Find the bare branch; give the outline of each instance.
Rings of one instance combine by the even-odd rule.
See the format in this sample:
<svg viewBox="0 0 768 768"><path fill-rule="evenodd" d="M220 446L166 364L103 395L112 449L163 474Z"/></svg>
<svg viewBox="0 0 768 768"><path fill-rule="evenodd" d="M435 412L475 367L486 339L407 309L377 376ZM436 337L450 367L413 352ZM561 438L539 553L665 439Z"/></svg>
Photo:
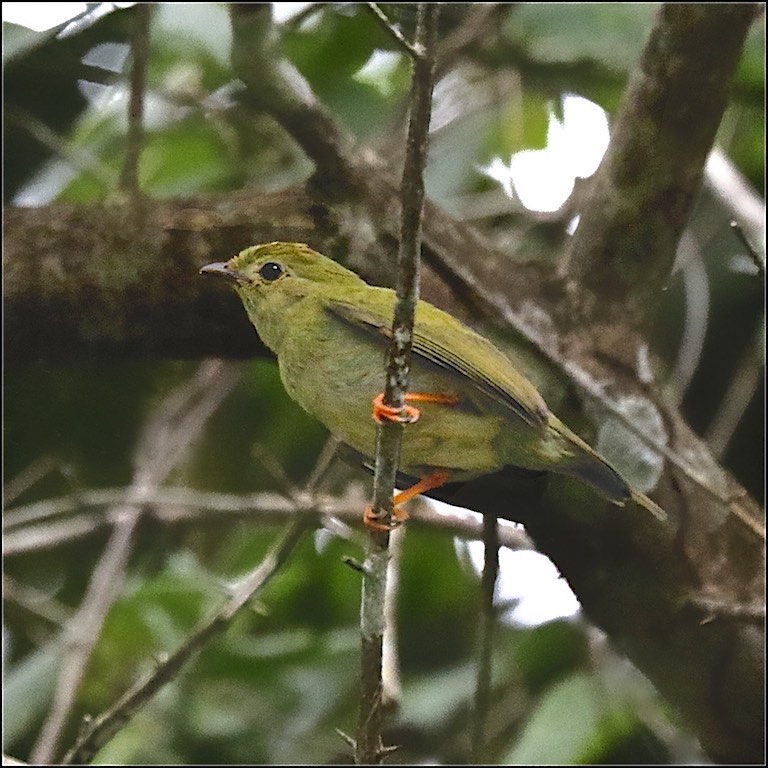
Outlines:
<svg viewBox="0 0 768 768"><path fill-rule="evenodd" d="M231 596L208 621L204 622L173 654L164 661L145 679L128 691L108 710L85 726L64 759L63 763L88 762L95 752L119 730L161 688L177 676L186 662L214 638L226 630L236 615L287 561L294 548L305 532L317 524L311 510L317 507L315 488L336 451L337 441L330 439L320 454L304 490L291 489L291 497L295 507L291 520L284 533L257 568L231 590Z"/></svg>
<svg viewBox="0 0 768 768"><path fill-rule="evenodd" d="M248 102L271 113L303 148L328 183L342 185L351 183L357 174L349 158L354 157L352 139L338 127L327 111L317 100L296 68L283 57L278 45L278 37L271 20L271 9L269 4L231 4L230 11L233 37L232 46L232 65L235 73L246 85Z"/></svg>
<svg viewBox="0 0 768 768"><path fill-rule="evenodd" d="M130 95L128 111L128 128L126 152L120 178L120 188L135 198L139 195L138 165L144 134L143 120L146 85L146 72L149 54L149 43L150 23L153 7L148 3L140 3L133 9L134 15L131 47L133 58L130 83Z"/></svg>
<svg viewBox="0 0 768 768"><path fill-rule="evenodd" d="M30 585L20 583L8 575L3 575L3 595L4 599L14 602L27 610L56 625L63 625L71 618L72 612L68 607L62 604L43 591Z"/></svg>
<svg viewBox="0 0 768 768"><path fill-rule="evenodd" d="M181 487L166 487L149 489L144 499L146 515L161 524L191 523L219 518L252 518L257 515L263 524L278 524L301 512L316 514L319 522L332 533L343 538L349 538L349 525L360 523L360 510L365 501L361 486L351 485L343 496L304 495L299 498L290 498L270 492L240 495L198 491ZM56 547L114 525L116 509L125 504L129 495L129 489L116 488L80 491L73 495L41 501L7 510L3 522L3 555L7 557L27 552ZM482 535L481 515L457 508L437 512L431 504L421 503L412 514L410 524L468 539L479 539ZM508 521L500 521L500 544L513 550L529 549L533 546L521 527Z"/></svg>
<svg viewBox="0 0 768 768"><path fill-rule="evenodd" d="M735 221L751 257L755 260L758 270L764 275L766 264L766 215L765 202L757 193L721 148L716 146L709 155L705 168L705 176L706 182Z"/></svg>
<svg viewBox="0 0 768 768"><path fill-rule="evenodd" d="M397 297L393 321L392 336L387 355L383 404L403 411L408 383L415 311L419 298L419 271L421 244L421 221L424 198L423 172L425 168L431 107L437 32L438 5L419 3L415 46L424 49L424 56L413 59L409 125L401 191L401 227L398 266ZM383 758L382 725L382 649L384 632L389 536L387 532L370 531L366 561L367 573L363 580L361 615L361 695L355 758L356 764L379 764ZM398 467L403 425L387 421L378 426L373 498L374 513L386 526L392 521L392 499Z"/></svg>
<svg viewBox="0 0 768 768"><path fill-rule="evenodd" d="M669 401L679 405L682 401L699 364L706 339L710 316L710 282L699 243L690 231L686 230L682 235L678 247L677 258L681 266L683 286L685 294L685 313L683 333L673 368L665 384L664 390Z"/></svg>
<svg viewBox="0 0 768 768"><path fill-rule="evenodd" d="M416 44L411 44L397 27L393 24L382 10L377 3L367 2L366 5L389 35L394 39L398 46L402 48L403 52L413 60L417 60L423 58L425 52Z"/></svg>
<svg viewBox="0 0 768 768"><path fill-rule="evenodd" d="M153 695L167 683L176 678L184 665L215 637L223 633L230 625L234 617L275 574L282 567L305 532L311 525L311 519L303 516L290 523L283 535L276 543L259 566L233 589L232 595L216 613L198 629L171 655L156 667L153 672L118 699L113 706L95 718L83 728L75 743L63 758L62 764L77 764L88 763L96 752L130 720Z"/></svg>
<svg viewBox="0 0 768 768"><path fill-rule="evenodd" d="M92 574L85 598L64 630L64 651L51 710L33 750L33 763L50 763L55 755L59 738L72 710L86 667L100 635L105 618L120 590L132 548L134 534L142 513L144 499L150 489L159 485L179 461L204 424L237 380L236 369L230 363L206 362L200 366L194 378L172 392L161 404L145 427L138 446L133 480L125 503L113 510L116 521L112 534Z"/></svg>
<svg viewBox="0 0 768 768"><path fill-rule="evenodd" d="M116 525L101 557L91 576L87 592L79 608L65 628L62 664L59 672L51 710L32 752L32 762L38 764L51 763L56 753L58 741L75 703L77 694L89 660L95 647L107 614L118 594L132 547L133 536L140 514L140 507L127 505L122 510L122 520Z"/></svg>
<svg viewBox="0 0 768 768"><path fill-rule="evenodd" d="M114 183L114 177L112 171L104 166L99 158L94 157L87 149L74 146L32 114L17 107L11 107L5 111L5 120L9 123L13 122L26 131L38 142L81 174L91 177L106 189L110 189Z"/></svg>
<svg viewBox="0 0 768 768"><path fill-rule="evenodd" d="M764 352L765 338L765 317L764 314L732 378L731 382L719 408L708 427L705 437L713 455L719 458L724 454L737 427L748 407L759 385L765 366Z"/></svg>
<svg viewBox="0 0 768 768"><path fill-rule="evenodd" d="M6 507L14 502L17 497L21 495L44 477L57 468L58 464L51 456L38 456L33 462L6 483L4 487L4 504Z"/></svg>

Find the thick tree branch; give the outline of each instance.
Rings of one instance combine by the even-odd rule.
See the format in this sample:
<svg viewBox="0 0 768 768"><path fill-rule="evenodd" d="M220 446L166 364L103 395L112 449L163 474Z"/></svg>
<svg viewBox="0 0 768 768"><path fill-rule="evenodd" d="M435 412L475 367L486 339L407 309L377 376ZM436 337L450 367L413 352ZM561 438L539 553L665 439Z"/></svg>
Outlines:
<svg viewBox="0 0 768 768"><path fill-rule="evenodd" d="M653 30L628 87L612 133L611 143L593 182L593 189L570 247L568 274L586 291L573 292L580 316L592 319L621 317L638 323L648 318L670 273L678 242L703 179L704 166L725 108L731 83L748 30L763 4L749 3L714 5L671 3L661 6Z"/></svg>
<svg viewBox="0 0 768 768"><path fill-rule="evenodd" d="M598 401L608 402L595 381L610 381L611 402L630 393L654 404L669 435L663 472L656 496L671 516L663 531L625 510L603 509L593 496L556 477L541 493L544 502L528 504L519 478L496 476L440 490L433 495L491 514L511 514L504 499L516 498L515 508L541 549L549 554L575 589L587 613L651 679L696 730L709 754L726 761L760 761L763 754L763 627L741 608L763 601L764 553L759 527L745 524L762 516L757 506L714 460L653 384L642 383L636 373L637 352L643 341L620 316L601 328L578 327L566 335L550 322L554 318L567 330L572 319L558 285L536 265L510 265L509 255L493 250L479 235L427 204L424 223L423 297L462 316L471 315L506 329L507 350L544 389L550 405L568 420L572 414L562 411L588 384ZM114 355L196 356L213 352L242 356L251 354L257 341L235 300L194 277L201 263L225 259L244 246L276 239L304 241L360 271L367 279L386 284L391 278L391 246L397 234L397 194L392 172L369 153L355 147L335 128L324 136L328 115L313 113L312 98L297 99L284 83L267 85L275 115L319 166L311 192L295 191L260 197L241 193L216 200L161 201L151 213L142 242L132 241L117 209L53 207L36 211L9 211L6 217L6 360ZM680 88L671 104L689 113L694 124L708 88ZM624 225L642 237L665 222L648 218L639 206L630 206ZM707 49L693 32L690 27L684 55L720 56L721 39ZM737 14L749 6L693 6L697 20L704 13ZM691 180L675 161L669 189L690 190ZM269 76L281 75L278 50ZM354 170L345 194L340 194L349 168Z"/></svg>
<svg viewBox="0 0 768 768"><path fill-rule="evenodd" d="M210 260L224 260L250 244L278 239L292 239L313 242L320 247L328 241L311 234L316 229L312 212L327 210L309 199L301 189L263 196L245 193L224 196L157 201L147 210L140 236L134 229L129 206L103 205L88 207L64 205L6 210L5 214L4 269L5 317L5 357L6 363L142 357L198 358L213 355L242 358L265 353L233 296L196 277L200 266Z"/></svg>

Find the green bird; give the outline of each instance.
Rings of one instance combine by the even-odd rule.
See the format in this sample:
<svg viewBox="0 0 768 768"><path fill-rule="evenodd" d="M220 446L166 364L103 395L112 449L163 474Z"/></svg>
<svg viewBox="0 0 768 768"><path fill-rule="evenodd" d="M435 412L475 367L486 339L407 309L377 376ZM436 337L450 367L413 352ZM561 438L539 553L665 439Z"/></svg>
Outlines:
<svg viewBox="0 0 768 768"><path fill-rule="evenodd" d="M408 517L398 506L409 498L449 482L464 481L512 466L530 470L545 470L575 476L620 506L631 499L662 520L666 514L651 500L636 490L603 458L552 413L538 391L491 342L445 312L420 299L416 309L408 403L419 402L419 409L408 404L402 413L382 405L383 358L389 340L396 297L394 290L368 285L359 276L302 243L274 242L247 248L227 262L206 265L199 271L230 279L261 339L277 356L281 378L288 394L343 442L368 458L375 453L377 422L386 419L408 423L401 449L400 470L422 480L395 498L396 520ZM370 508L365 514L366 525L377 530L386 529Z"/></svg>

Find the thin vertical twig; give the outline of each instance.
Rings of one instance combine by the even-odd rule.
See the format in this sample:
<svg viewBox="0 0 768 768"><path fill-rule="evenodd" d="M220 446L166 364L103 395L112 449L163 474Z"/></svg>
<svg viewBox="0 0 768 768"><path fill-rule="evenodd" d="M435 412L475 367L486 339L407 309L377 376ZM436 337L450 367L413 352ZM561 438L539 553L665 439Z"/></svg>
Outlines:
<svg viewBox="0 0 768 768"><path fill-rule="evenodd" d="M482 616L480 646L474 704L471 745L473 763L481 764L485 762L483 752L487 738L486 723L490 707L492 676L492 654L495 619L494 596L499 567L499 549L500 545L497 519L492 515L483 515L484 568L482 573L481 586L482 597L481 604Z"/></svg>
<svg viewBox="0 0 768 768"><path fill-rule="evenodd" d="M146 88L146 74L149 52L150 21L153 8L151 3L138 4L134 9L135 14L131 45L133 59L131 72L126 151L119 184L120 189L134 197L139 195L138 166L144 135L143 117L144 113L144 100Z"/></svg>
<svg viewBox="0 0 768 768"><path fill-rule="evenodd" d="M412 57L411 107L401 190L401 224L396 306L394 314L392 339L387 356L384 404L403 409L408 384L415 309L419 298L419 272L421 237L421 219L424 200L423 173L426 161L433 84L438 10L438 4L419 3L416 36L413 50L424 54ZM385 618L385 600L389 554L389 533L370 532L367 550L361 604L361 698L355 754L356 764L379 764L387 752L382 741L382 652ZM378 430L374 483L373 506L384 522L391 521L393 494L402 438L402 424L383 423Z"/></svg>

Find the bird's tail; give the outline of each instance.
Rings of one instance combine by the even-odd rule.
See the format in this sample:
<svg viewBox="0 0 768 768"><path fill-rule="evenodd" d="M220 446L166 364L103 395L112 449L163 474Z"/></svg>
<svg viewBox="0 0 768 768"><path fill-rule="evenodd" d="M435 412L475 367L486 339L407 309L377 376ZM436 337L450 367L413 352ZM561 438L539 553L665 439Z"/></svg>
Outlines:
<svg viewBox="0 0 768 768"><path fill-rule="evenodd" d="M648 511L660 521L665 521L667 518L667 513L659 505L642 493L630 487L631 499L636 503Z"/></svg>
<svg viewBox="0 0 768 768"><path fill-rule="evenodd" d="M558 471L572 475L599 491L613 503L623 506L630 500L642 507L659 520L666 520L667 516L663 509L644 494L634 489L609 463L578 436L562 425L563 433L575 449L572 461L558 467Z"/></svg>

